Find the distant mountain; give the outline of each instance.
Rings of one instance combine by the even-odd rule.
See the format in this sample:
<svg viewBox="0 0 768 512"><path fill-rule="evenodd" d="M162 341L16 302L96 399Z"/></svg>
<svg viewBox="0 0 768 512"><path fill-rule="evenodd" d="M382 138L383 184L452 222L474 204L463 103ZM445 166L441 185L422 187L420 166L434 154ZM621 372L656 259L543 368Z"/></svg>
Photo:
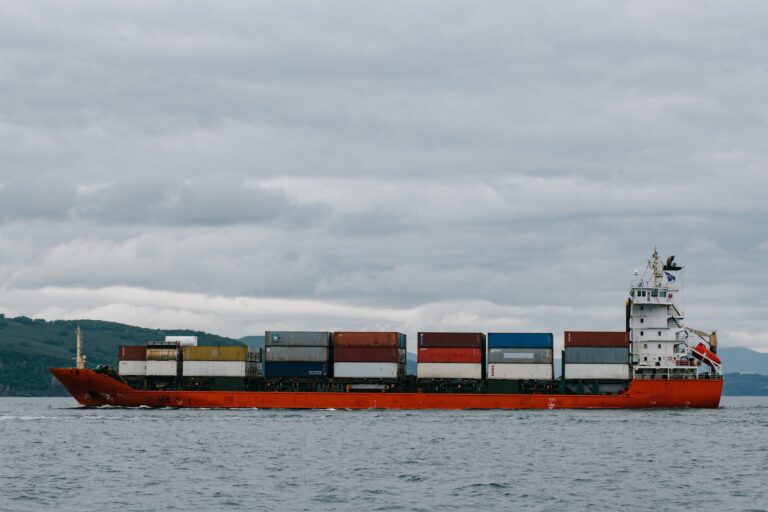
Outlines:
<svg viewBox="0 0 768 512"><path fill-rule="evenodd" d="M79 323L83 334L84 348L88 365L104 364L117 365L118 345L142 344L146 341L163 340L166 335L197 335L200 343L210 345L238 345L243 344L237 340L197 331L181 329L168 330L149 329L111 322L88 320L64 320L48 321L26 317L8 318L0 314L0 396L66 396L66 391L47 371L48 367L72 367L75 354L75 329Z"/></svg>
<svg viewBox="0 0 768 512"><path fill-rule="evenodd" d="M254 347L264 348L265 343L265 339L264 335L253 335L251 336L246 336L238 339L238 341L244 344L249 346Z"/></svg>
<svg viewBox="0 0 768 512"><path fill-rule="evenodd" d="M768 375L768 353L757 352L743 347L720 347L717 352L723 362L724 371L731 373L752 373Z"/></svg>

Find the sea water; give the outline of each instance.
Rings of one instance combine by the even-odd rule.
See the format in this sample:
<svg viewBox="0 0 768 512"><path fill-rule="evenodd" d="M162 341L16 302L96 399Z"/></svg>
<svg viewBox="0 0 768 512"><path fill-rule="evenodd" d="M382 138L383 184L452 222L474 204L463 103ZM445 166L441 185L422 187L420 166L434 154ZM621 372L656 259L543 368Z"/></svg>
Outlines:
<svg viewBox="0 0 768 512"><path fill-rule="evenodd" d="M723 398L721 409L711 410L366 411L330 410L209 410L81 408L70 398L0 398L0 511L275 510L500 510L565 511L768 510L768 397L750 398Z"/></svg>

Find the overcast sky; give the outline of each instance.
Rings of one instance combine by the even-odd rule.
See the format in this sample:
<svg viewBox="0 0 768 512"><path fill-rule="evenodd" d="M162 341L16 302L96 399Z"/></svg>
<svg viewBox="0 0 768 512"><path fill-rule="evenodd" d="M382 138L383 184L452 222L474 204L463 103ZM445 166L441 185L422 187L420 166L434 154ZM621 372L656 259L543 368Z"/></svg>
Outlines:
<svg viewBox="0 0 768 512"><path fill-rule="evenodd" d="M94 318L162 328L193 328L236 337L262 333L266 329L399 329L414 335L417 330L540 330L554 332L559 343L564 329L623 330L624 302L634 269L642 269L655 245L684 264L684 304L689 326L721 331L722 345L768 350L768 2L546 2L546 8L531 2L153 2L0 2L0 312L52 319Z"/></svg>

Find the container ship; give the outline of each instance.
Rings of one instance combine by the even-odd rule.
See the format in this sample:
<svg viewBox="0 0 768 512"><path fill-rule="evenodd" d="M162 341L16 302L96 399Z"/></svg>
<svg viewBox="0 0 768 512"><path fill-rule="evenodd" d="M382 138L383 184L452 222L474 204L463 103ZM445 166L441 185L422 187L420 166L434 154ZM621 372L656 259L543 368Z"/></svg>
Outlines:
<svg viewBox="0 0 768 512"><path fill-rule="evenodd" d="M655 250L644 273L636 272L625 307L626 326L623 331L599 332L565 331L560 376L555 379L553 334L549 333L515 332L418 332L416 375L406 375L406 335L396 332L266 331L264 348L240 346L198 346L196 337L172 337L135 346L120 346L117 369L108 366L86 367L78 328L76 367L48 369L82 406L203 408L461 409L661 408L718 408L723 384L721 359L717 356L717 334L685 327L679 303L678 274L682 269L671 256L662 264Z"/></svg>

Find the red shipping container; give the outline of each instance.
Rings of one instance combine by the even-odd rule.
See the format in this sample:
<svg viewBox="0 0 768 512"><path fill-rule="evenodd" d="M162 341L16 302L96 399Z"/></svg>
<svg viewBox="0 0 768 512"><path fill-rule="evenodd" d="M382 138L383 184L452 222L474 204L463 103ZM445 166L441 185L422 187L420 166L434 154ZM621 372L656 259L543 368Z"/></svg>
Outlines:
<svg viewBox="0 0 768 512"><path fill-rule="evenodd" d="M119 346L119 355L118 359L128 361L142 361L146 360L146 346L143 345L139 346Z"/></svg>
<svg viewBox="0 0 768 512"><path fill-rule="evenodd" d="M568 331L565 331L564 336L564 345L567 347L629 347L629 342L628 333L624 331L616 332Z"/></svg>
<svg viewBox="0 0 768 512"><path fill-rule="evenodd" d="M484 349L485 334L480 333L443 332L420 332L418 335L418 348L426 347L463 348L473 348Z"/></svg>
<svg viewBox="0 0 768 512"><path fill-rule="evenodd" d="M387 362L396 363L405 362L405 351L397 348L379 347L345 347L334 347L333 354L333 358L334 362Z"/></svg>
<svg viewBox="0 0 768 512"><path fill-rule="evenodd" d="M419 348L418 353L418 363L482 363L482 349L474 348L453 348L431 347Z"/></svg>
<svg viewBox="0 0 768 512"><path fill-rule="evenodd" d="M334 347L381 347L398 348L398 332L333 332L333 343Z"/></svg>

